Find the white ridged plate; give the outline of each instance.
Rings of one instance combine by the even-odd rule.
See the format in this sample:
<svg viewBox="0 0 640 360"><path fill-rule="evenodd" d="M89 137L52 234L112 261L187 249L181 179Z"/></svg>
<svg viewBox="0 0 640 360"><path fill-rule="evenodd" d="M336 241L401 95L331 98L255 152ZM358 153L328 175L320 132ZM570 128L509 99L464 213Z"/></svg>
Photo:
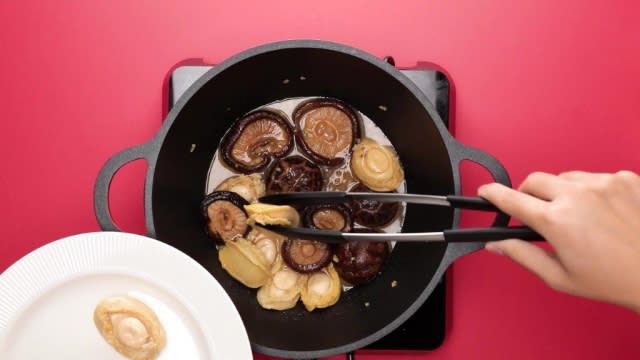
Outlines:
<svg viewBox="0 0 640 360"><path fill-rule="evenodd" d="M218 282L202 267L187 255L168 245L153 239L133 234L113 232L97 232L72 236L52 242L26 255L0 275L0 360L65 359L119 360L124 358L105 342L93 324L93 312L97 303L105 297L126 294L140 299L155 311L166 331L167 344L157 360L182 359L251 359L252 355L246 331L239 315L231 300Z"/></svg>

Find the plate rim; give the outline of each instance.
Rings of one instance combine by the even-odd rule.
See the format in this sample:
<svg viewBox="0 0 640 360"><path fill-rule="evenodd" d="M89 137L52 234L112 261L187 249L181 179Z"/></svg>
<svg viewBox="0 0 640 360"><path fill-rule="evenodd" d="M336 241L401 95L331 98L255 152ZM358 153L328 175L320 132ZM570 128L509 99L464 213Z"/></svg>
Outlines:
<svg viewBox="0 0 640 360"><path fill-rule="evenodd" d="M25 310L47 293L61 284L70 281L74 278L92 274L111 273L117 268L122 270L127 268L131 270L130 274L151 282L155 286L160 286L179 302L189 311L203 333L206 344L212 352L224 358L243 359L252 359L253 355L247 332L241 317L233 302L220 283L199 263L178 249L158 240L138 234L113 231L97 231L72 235L55 240L41 246L25 255L11 265L0 274L0 325L0 353L5 347L6 334ZM140 255L128 250L145 249L144 256L149 257L149 253L162 256L180 266L182 276L186 272L192 281L170 281L170 271L159 269L163 267L168 268L166 264L147 260L141 261ZM224 328L211 326L210 323L224 323ZM53 267L38 266L44 261ZM138 263L130 262L137 257ZM203 318L210 321L198 321ZM214 345L213 338L218 338Z"/></svg>

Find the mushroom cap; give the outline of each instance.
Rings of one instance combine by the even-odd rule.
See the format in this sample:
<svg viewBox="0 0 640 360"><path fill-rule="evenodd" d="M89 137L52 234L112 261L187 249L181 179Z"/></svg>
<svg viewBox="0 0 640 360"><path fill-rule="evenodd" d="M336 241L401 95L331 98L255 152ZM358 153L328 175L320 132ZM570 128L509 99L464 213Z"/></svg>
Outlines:
<svg viewBox="0 0 640 360"><path fill-rule="evenodd" d="M350 209L346 206L342 204L324 204L320 205L310 206L304 209L303 216L303 222L306 227L324 230L333 230L345 232L349 232L353 227L353 218Z"/></svg>
<svg viewBox="0 0 640 360"><path fill-rule="evenodd" d="M227 191L214 191L206 196L201 203L201 212L206 224L206 230L208 235L215 240L230 241L245 235L249 229L247 222L248 216L243 207L248 204L246 200L236 193Z"/></svg>
<svg viewBox="0 0 640 360"><path fill-rule="evenodd" d="M317 271L329 264L331 260L332 250L328 244L322 242L307 240L297 240L287 239L282 246L282 256L286 265L295 270L302 273L309 273Z"/></svg>
<svg viewBox="0 0 640 360"><path fill-rule="evenodd" d="M366 227L375 228L385 227L394 221L397 217L400 211L401 205L399 202L382 202L368 199L366 200L353 200L349 202L349 205L352 210L353 219L355 223ZM358 183L349 190L351 192L371 192L373 191L361 183Z"/></svg>
<svg viewBox="0 0 640 360"><path fill-rule="evenodd" d="M266 188L267 194L292 192L313 191L320 191L323 187L324 182L321 169L316 165L302 156L294 155L279 160L273 164L267 173L266 178Z"/></svg>
<svg viewBox="0 0 640 360"><path fill-rule="evenodd" d="M347 243L339 244L335 250L334 262L333 263L341 278L352 285L357 285L366 283L372 280L378 275L390 253L390 245L386 242L352 241ZM354 232L377 232L372 229L354 229Z"/></svg>
<svg viewBox="0 0 640 360"><path fill-rule="evenodd" d="M334 166L342 164L346 155L351 152L351 148L360 138L360 122L357 113L348 105L336 99L321 98L306 101L298 105L293 114L296 141L301 152L314 161L323 165Z"/></svg>
<svg viewBox="0 0 640 360"><path fill-rule="evenodd" d="M222 139L220 147L221 158L223 163L235 171L246 174L263 170L267 167L273 158L279 158L285 156L293 150L294 144L294 138L292 126L282 113L270 110L257 110L236 121Z"/></svg>

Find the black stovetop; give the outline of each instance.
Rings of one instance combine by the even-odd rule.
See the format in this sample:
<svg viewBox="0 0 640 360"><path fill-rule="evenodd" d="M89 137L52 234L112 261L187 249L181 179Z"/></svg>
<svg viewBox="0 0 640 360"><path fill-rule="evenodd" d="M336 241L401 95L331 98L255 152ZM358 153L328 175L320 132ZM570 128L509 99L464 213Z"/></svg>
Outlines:
<svg viewBox="0 0 640 360"><path fill-rule="evenodd" d="M445 335L446 317L446 275L435 288L432 294L418 311L400 327L380 340L366 347L365 349L388 350L433 350L442 344ZM435 106L445 125L449 128L450 81L442 72L425 68L419 69L402 69L401 71L415 83ZM168 99L167 104L170 109L186 90L213 65L182 65L174 68L169 75L167 88L168 92Z"/></svg>

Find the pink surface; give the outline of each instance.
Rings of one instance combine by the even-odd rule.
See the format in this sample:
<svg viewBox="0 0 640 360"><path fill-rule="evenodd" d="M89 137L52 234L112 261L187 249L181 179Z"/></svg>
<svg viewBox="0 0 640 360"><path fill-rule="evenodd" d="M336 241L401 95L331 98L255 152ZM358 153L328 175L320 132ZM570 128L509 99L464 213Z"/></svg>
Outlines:
<svg viewBox="0 0 640 360"><path fill-rule="evenodd" d="M623 169L640 170L640 22L636 21L640 6L629 2L603 1L405 1L394 7L387 1L276 1L272 2L156 1L0 1L0 105L1 206L0 271L36 247L61 237L99 229L93 215L92 189L99 167L116 151L152 139L162 120L163 82L169 68L185 58L199 57L214 63L254 45L291 38L316 38L343 42L380 56L393 55L400 66L411 66L420 60L435 63L447 70L455 83L455 132L461 141L492 153L504 163L516 185L532 170L556 172L573 169L612 171ZM453 265L449 330L443 347L429 353L359 353L361 359L530 359L553 358L572 359L639 358L640 317L627 310L557 294L507 260L482 252L462 258ZM137 162L120 171L113 184L112 206L117 222L128 232L144 233L142 206L144 163ZM468 194L488 176L469 166L462 181ZM481 219L469 215L464 223L479 224Z"/></svg>

